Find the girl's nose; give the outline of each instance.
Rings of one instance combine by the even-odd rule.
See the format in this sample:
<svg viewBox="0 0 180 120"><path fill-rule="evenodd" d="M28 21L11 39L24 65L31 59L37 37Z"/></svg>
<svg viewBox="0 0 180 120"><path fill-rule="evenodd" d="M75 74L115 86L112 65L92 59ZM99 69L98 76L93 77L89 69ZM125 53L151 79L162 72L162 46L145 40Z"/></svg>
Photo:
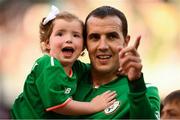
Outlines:
<svg viewBox="0 0 180 120"><path fill-rule="evenodd" d="M67 41L66 39L66 43L72 43L72 40L68 39Z"/></svg>
<svg viewBox="0 0 180 120"><path fill-rule="evenodd" d="M66 38L66 43L72 43L72 36L68 35Z"/></svg>

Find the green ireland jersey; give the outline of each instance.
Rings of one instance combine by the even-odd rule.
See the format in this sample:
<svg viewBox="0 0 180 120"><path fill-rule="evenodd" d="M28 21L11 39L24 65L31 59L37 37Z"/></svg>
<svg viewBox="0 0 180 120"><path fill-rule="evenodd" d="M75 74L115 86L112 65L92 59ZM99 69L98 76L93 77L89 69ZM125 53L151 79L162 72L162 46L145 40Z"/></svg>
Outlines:
<svg viewBox="0 0 180 120"><path fill-rule="evenodd" d="M90 74L85 75L82 81L81 79L78 84L77 90L74 96L74 99L80 101L91 101L95 96L99 95L108 90L115 91L116 91L117 94L116 99L117 100L114 104L107 108L103 111L99 112L89 115L80 116L81 119L133 119L159 119L160 104L160 100L157 88L149 84L144 84L143 74L140 79L132 82L129 82L127 77L123 76L120 76L115 80L107 84L99 86L98 88L93 88L92 86Z"/></svg>
<svg viewBox="0 0 180 120"><path fill-rule="evenodd" d="M23 91L18 97L15 101L13 107L11 111L11 114L12 118L18 119L22 119L47 118L65 118L65 116L58 114L55 113L51 111L52 109L63 106L63 105L69 101L74 93L75 93L77 85L77 81L85 71L87 67L79 61L76 61L72 67L73 73L72 77L68 77L65 72L63 68L63 67L58 60L54 58L47 55L44 55L44 56L38 59L35 63L30 73L27 77L25 82Z"/></svg>

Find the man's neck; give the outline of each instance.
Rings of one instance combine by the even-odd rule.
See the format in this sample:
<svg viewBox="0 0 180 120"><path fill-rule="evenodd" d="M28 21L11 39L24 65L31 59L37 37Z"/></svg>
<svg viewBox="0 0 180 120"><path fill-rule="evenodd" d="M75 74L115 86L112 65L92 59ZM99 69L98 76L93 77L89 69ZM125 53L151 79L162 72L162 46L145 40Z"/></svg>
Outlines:
<svg viewBox="0 0 180 120"><path fill-rule="evenodd" d="M97 88L102 85L107 84L112 81L116 79L117 77L116 72L106 73L104 73L100 72L100 73L96 71L91 70L93 71L91 71L92 78L92 82L94 87Z"/></svg>

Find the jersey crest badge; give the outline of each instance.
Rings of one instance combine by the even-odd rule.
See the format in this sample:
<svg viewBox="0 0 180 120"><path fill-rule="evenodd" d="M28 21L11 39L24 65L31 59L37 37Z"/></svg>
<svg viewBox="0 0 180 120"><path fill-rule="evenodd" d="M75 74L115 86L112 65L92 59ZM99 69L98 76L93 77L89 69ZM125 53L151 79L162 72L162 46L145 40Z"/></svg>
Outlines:
<svg viewBox="0 0 180 120"><path fill-rule="evenodd" d="M115 103L113 104L104 110L105 115L106 114L110 114L113 113L118 109L120 105L120 101L115 101L117 102L113 102Z"/></svg>

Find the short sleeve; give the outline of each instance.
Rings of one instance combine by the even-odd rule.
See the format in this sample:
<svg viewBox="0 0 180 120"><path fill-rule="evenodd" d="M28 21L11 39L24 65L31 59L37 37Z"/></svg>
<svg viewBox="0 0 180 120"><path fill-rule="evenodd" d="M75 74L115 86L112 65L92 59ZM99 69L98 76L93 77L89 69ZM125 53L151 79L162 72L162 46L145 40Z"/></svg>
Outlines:
<svg viewBox="0 0 180 120"><path fill-rule="evenodd" d="M72 95L74 91L72 89L71 91L71 86L69 87L70 84L74 84L68 82L74 82L75 85L75 81L69 81L69 80L62 67L58 66L51 66L49 67L48 67L43 71L41 75L37 81L37 87L45 109L62 104L68 99L71 98Z"/></svg>

